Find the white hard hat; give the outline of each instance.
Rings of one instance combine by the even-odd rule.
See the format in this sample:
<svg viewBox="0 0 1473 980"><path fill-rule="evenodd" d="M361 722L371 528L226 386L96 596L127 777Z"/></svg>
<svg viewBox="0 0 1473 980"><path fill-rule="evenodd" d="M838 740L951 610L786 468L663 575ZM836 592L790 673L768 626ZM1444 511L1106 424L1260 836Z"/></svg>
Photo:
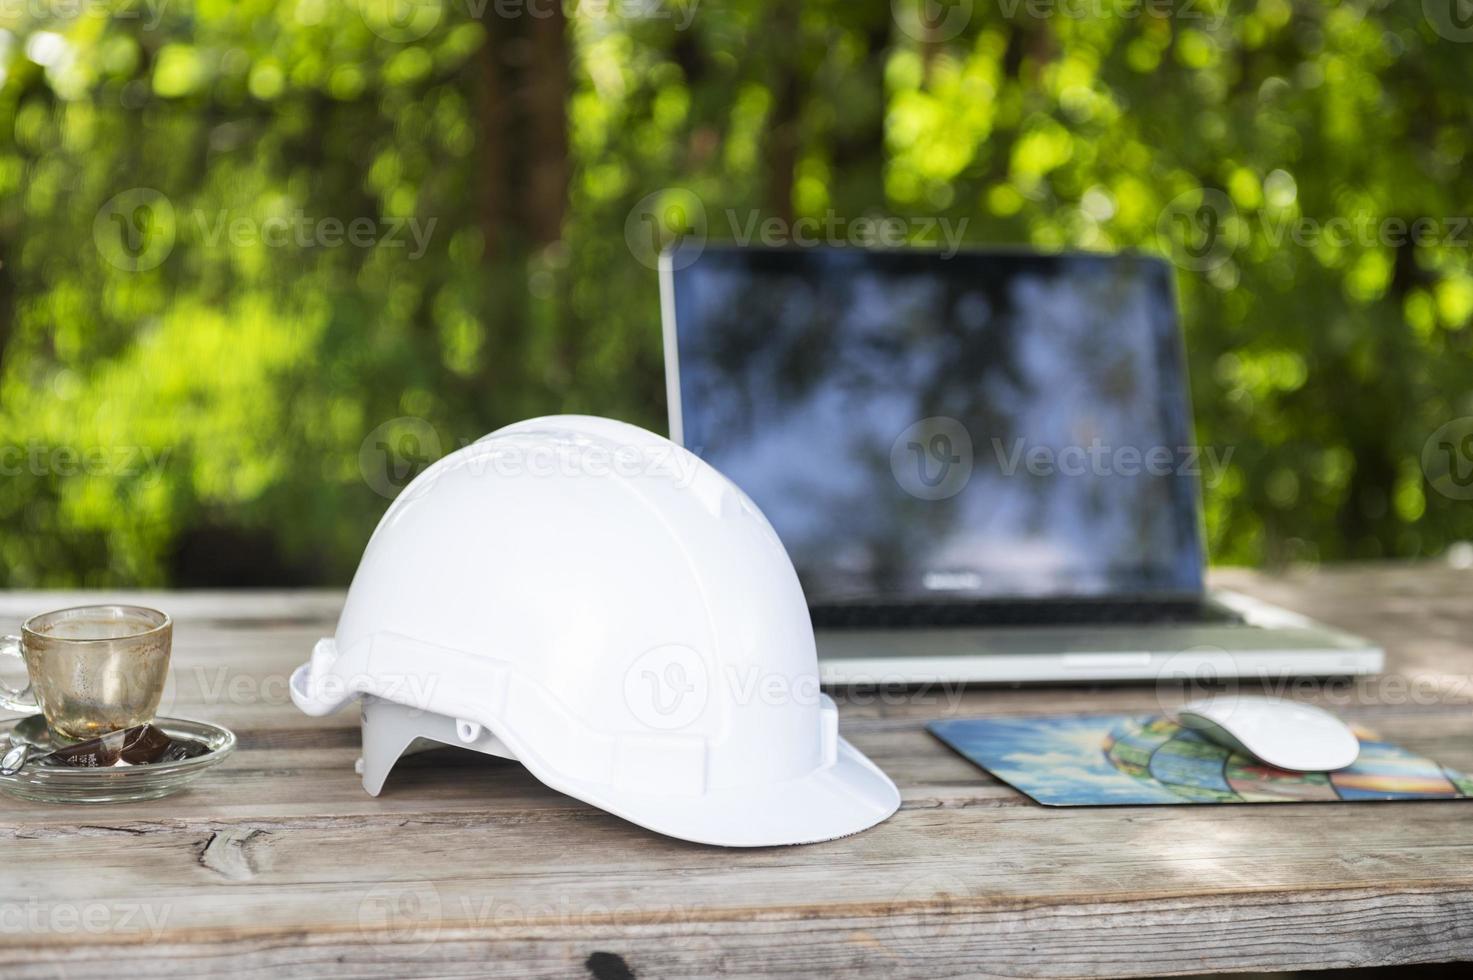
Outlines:
<svg viewBox="0 0 1473 980"><path fill-rule="evenodd" d="M900 804L895 785L873 764L838 735L836 705L820 691L812 626L798 579L778 537L752 502L731 482L688 451L637 427L605 419L561 415L514 424L440 460L409 485L383 517L362 558L334 638L322 640L291 681L292 700L307 714L323 715L364 694L364 787L376 794L392 764L415 737L425 737L517 759L543 783L645 827L678 838L731 847L807 843L857 833L887 818Z"/></svg>

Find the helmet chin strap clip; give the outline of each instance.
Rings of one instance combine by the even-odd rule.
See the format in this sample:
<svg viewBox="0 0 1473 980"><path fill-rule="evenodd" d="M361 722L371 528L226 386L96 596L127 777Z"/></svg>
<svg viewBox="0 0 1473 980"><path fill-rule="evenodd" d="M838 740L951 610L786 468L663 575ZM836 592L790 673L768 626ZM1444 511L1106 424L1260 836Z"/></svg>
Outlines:
<svg viewBox="0 0 1473 980"><path fill-rule="evenodd" d="M500 739L480 724L365 695L361 703L362 755L354 769L361 774L364 788L371 796L379 795L390 771L401 757L446 745L469 749L489 755L513 760L517 757Z"/></svg>

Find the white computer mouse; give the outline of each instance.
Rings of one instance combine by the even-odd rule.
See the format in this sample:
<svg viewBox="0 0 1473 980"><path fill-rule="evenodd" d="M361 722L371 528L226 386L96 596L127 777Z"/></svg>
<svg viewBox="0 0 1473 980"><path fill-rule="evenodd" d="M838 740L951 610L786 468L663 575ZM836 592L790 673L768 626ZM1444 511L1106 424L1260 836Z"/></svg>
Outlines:
<svg viewBox="0 0 1473 980"><path fill-rule="evenodd" d="M1359 755L1360 743L1350 728L1332 714L1315 706L1273 698L1249 696L1222 696L1191 702L1176 711L1178 724L1197 731L1215 743L1252 757L1269 766L1299 772L1333 771L1351 766Z"/></svg>

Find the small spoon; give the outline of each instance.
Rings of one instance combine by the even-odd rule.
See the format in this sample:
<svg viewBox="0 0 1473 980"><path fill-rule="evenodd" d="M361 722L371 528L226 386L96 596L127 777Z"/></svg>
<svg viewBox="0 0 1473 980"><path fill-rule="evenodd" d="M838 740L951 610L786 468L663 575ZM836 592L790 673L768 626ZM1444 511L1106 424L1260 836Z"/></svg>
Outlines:
<svg viewBox="0 0 1473 980"><path fill-rule="evenodd" d="M27 763L31 747L28 742L20 742L11 746L0 759L0 775L7 776L12 776L18 773Z"/></svg>

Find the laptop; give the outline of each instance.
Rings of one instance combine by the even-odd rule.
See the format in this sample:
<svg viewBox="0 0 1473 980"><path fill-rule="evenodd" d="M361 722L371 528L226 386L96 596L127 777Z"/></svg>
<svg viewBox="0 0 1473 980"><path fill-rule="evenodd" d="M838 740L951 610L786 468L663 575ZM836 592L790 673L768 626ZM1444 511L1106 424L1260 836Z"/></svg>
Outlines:
<svg viewBox="0 0 1473 980"><path fill-rule="evenodd" d="M1364 674L1382 669L1383 651L1366 641L1247 597L1205 588L1200 487L1225 474L1231 448L1195 444L1171 266L1146 256L821 248L706 248L666 253L660 271L671 436L728 476L760 506L789 552L808 598L825 683L1022 682Z"/></svg>

